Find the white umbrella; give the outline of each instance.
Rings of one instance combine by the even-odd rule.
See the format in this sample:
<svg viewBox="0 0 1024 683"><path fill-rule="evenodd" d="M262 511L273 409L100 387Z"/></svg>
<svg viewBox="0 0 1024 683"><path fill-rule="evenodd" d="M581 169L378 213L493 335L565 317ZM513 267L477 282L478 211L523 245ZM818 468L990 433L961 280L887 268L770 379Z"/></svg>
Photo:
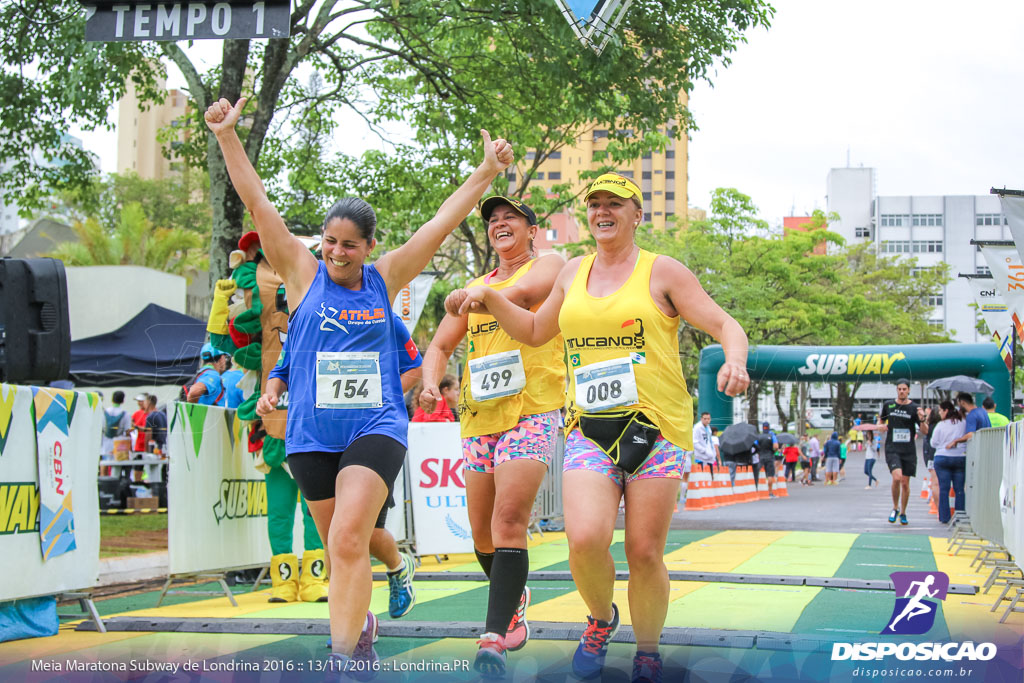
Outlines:
<svg viewBox="0 0 1024 683"><path fill-rule="evenodd" d="M927 390L940 390L956 392L983 393L989 395L993 394L994 389L991 385L984 381L976 378L962 375L937 379L926 386Z"/></svg>

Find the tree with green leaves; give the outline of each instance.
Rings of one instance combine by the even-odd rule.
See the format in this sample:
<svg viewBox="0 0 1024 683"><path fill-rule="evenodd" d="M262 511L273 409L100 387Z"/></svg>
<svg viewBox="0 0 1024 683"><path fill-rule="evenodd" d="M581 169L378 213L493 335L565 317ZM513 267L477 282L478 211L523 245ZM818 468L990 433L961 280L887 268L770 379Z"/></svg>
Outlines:
<svg viewBox="0 0 1024 683"><path fill-rule="evenodd" d="M290 38L263 40L224 40L219 62L204 71L179 43L84 43L84 16L74 0L9 0L0 4L2 70L0 111L5 127L0 153L9 163L0 173L0 191L31 207L56 188L69 188L86 183L93 172L90 156L59 141L70 122L87 129L108 126L107 112L132 80L144 102L161 100L156 84L163 58L178 66L187 81L192 112L185 144L176 151L189 164L209 174L211 225L210 259L213 281L227 274L227 255L243 228L244 208L231 187L219 149L200 121L202 113L215 99L251 96L242 133L246 155L259 170L268 139L288 137L286 121L291 111L309 105L326 114L340 107L353 107L376 126L394 118L410 123L417 132L416 144L442 169L449 184L454 183L481 126L512 139L519 150L538 149L536 160L577 134L580 126L595 121L620 121L623 131L611 154L629 155L666 141L664 126L672 119L683 125L690 121L678 95L718 63L725 63L747 29L766 26L774 11L764 0L698 4L683 0L635 0L615 39L600 57L581 47L554 3L523 0L453 2L300 0L293 2ZM322 74L322 88L303 87L297 75L304 67ZM32 161L32 151L62 163L45 167Z"/></svg>
<svg viewBox="0 0 1024 683"><path fill-rule="evenodd" d="M76 243L62 243L46 256L59 259L69 266L126 265L143 266L173 274L187 276L206 268L207 259L204 248L205 240L200 233L180 227L155 227L147 217L141 204L133 202L124 206L115 225L111 229L93 216L73 223L72 228L80 240Z"/></svg>
<svg viewBox="0 0 1024 683"><path fill-rule="evenodd" d="M756 217L757 209L749 197L734 189L718 188L713 194L708 219L691 222L684 231L649 231L637 237L642 247L676 258L693 271L711 297L742 325L752 345L898 344L948 341L941 331L928 325L931 309L927 299L948 280L948 268L940 267L910 278L916 260L879 256L869 242L847 246L840 236L827 230L828 215L816 210L805 230L772 235L766 222ZM700 350L714 341L700 330L681 325L680 340L684 375L693 387L696 383ZM770 388L752 380L748 394L750 420L756 421L760 396ZM856 391L844 386L843 405L848 412ZM781 395L775 394L781 412Z"/></svg>

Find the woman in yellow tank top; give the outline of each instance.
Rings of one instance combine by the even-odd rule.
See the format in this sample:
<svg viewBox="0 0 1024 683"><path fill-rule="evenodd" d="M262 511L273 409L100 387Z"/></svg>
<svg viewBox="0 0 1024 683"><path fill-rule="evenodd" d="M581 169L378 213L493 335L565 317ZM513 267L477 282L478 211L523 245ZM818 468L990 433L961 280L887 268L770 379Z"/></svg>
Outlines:
<svg viewBox="0 0 1024 683"><path fill-rule="evenodd" d="M484 305L511 337L529 345L542 344L562 333L569 369L567 433L563 481L564 510L573 579L591 615L572 662L574 674L583 680L600 676L608 644L619 626L618 607L612 603L615 568L610 549L620 498L625 497L625 545L630 574L628 598L637 647L633 679L660 680L661 668L658 646L667 611L669 584L663 553L682 474L684 451L691 449L692 404L683 379L679 360L677 329L682 319L720 340L727 358L718 375L718 389L734 396L747 389L747 338L742 328L709 297L693 274L677 260L643 251L634 243L634 233L643 216L641 191L631 180L616 174L604 174L591 185L586 196L588 224L597 245L596 254L573 259L562 269L548 299L535 313L515 306L486 287L470 288L461 299L463 312Z"/></svg>
<svg viewBox="0 0 1024 683"><path fill-rule="evenodd" d="M486 625L474 667L486 676L502 676L505 669L505 651L522 649L530 635L525 613L529 603L527 529L531 509L556 447L560 410L564 403L565 373L561 338L557 336L537 347L526 346L510 338L483 308L465 315L458 314L459 294L445 303L449 308L424 356L421 406L429 412L440 398L437 383L455 346L467 337L467 360L458 399L468 511L476 555L490 582ZM565 261L555 254L535 259L531 241L537 229L537 220L531 208L515 199L497 196L488 198L481 207L490 243L499 257L497 269L469 283L500 294L514 305L535 311L545 299Z"/></svg>

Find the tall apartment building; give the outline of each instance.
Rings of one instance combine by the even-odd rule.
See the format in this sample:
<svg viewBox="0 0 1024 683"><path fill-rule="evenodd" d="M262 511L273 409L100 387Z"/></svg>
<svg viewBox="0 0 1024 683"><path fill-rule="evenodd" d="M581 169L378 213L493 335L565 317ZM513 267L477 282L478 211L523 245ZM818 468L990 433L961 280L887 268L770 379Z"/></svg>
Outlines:
<svg viewBox="0 0 1024 683"><path fill-rule="evenodd" d="M925 268L944 262L949 264L953 278L941 291L931 297L934 310L931 320L934 326L943 328L957 342L985 342L991 339L976 330L978 315L972 306L973 296L966 281L955 276L959 273L987 273L988 269L979 248L970 244L971 240L1012 240L997 195L895 196L876 196L874 168L837 168L828 173L828 209L839 214L839 219L830 228L851 242L869 241L875 244L880 254L891 255L904 254L918 258L918 267Z"/></svg>
<svg viewBox="0 0 1024 683"><path fill-rule="evenodd" d="M664 229L671 217L682 223L687 220L687 183L688 141L686 135L673 119L668 126L679 131L676 139L671 140L665 151L646 155L630 164L617 168L619 173L634 180L642 191L644 203L644 221L652 223L655 228ZM606 165L610 124L596 124L584 130L574 145L554 153L539 166L530 184L548 188L557 184L571 183L573 192L581 193L588 182L579 178L580 171L594 171ZM525 161L517 165L514 182L521 180L524 169L532 166L533 152L527 152ZM571 240L563 240L560 234L553 235L555 244L563 244ZM558 223L573 222L574 217L569 212L566 219L559 219ZM582 234L586 232L586 226L580 226L578 231ZM681 97L685 105L687 96L683 91ZM552 219L552 227L559 231Z"/></svg>
<svg viewBox="0 0 1024 683"><path fill-rule="evenodd" d="M149 103L145 112L139 109L140 102L134 85L129 81L126 95L118 102L117 151L117 173L122 174L133 172L146 179L164 179L177 170L174 162L163 155L163 145L158 139L158 131L169 126L175 127L187 113L187 96L181 91L174 89L168 90L163 104ZM163 89L167 81L160 79L158 86Z"/></svg>

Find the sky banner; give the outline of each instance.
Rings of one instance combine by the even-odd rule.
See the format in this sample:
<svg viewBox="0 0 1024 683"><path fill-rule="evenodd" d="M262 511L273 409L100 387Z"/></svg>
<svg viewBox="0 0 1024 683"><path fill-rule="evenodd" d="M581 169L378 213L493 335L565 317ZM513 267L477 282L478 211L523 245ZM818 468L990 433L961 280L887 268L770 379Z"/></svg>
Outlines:
<svg viewBox="0 0 1024 683"><path fill-rule="evenodd" d="M628 10L632 0L554 0L569 23L580 42L600 55L609 40Z"/></svg>
<svg viewBox="0 0 1024 683"><path fill-rule="evenodd" d="M1002 296L1016 328L1019 341L1024 339L1024 329L1021 322L1024 317L1024 266L1016 247L1011 246L982 246L981 251L990 269L992 274L996 292Z"/></svg>

